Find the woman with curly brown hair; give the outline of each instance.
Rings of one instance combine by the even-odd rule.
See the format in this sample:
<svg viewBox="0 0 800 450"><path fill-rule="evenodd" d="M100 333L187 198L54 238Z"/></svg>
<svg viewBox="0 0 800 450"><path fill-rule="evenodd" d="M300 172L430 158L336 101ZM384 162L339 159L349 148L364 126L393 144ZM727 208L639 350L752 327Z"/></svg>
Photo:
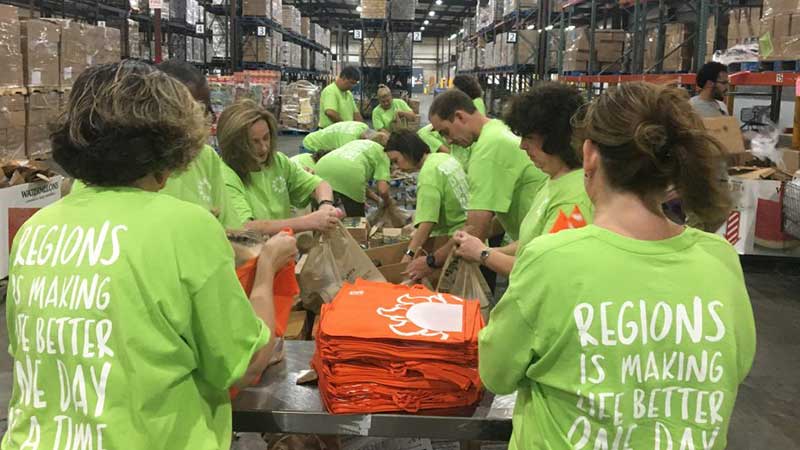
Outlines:
<svg viewBox="0 0 800 450"><path fill-rule="evenodd" d="M234 384L246 385L263 372L272 350L271 330L274 326L272 283L275 274L296 254L294 239L283 234L270 240L260 257L254 289L248 301L235 273L233 255L221 224L202 207L158 193L172 173L184 169L204 145L207 128L202 107L182 83L148 65L129 61L89 68L76 79L66 110L52 135L53 157L68 173L88 186L39 211L22 227L12 247L7 308L11 356L15 359L17 380L10 403L9 429L3 438L2 448L71 447L73 438L108 448L147 449L229 449L231 432L231 407L228 390Z"/></svg>
<svg viewBox="0 0 800 450"><path fill-rule="evenodd" d="M510 277L510 285L479 338L480 375L487 388L496 393L518 392L510 449L603 448L725 448L727 431L738 389L750 369L755 351L754 319L737 253L722 237L672 223L663 213L660 205L669 186L675 186L689 209L709 224L726 218L731 205L727 186L719 182L718 161L723 153L719 143L709 136L681 89L642 83L627 83L613 89L590 104L580 125L587 132L583 148L584 185L596 211L593 225L542 236L522 247Z"/></svg>
<svg viewBox="0 0 800 450"><path fill-rule="evenodd" d="M217 133L222 157L227 165L223 170L229 198L235 211L245 228L258 230L268 234L274 234L287 227L297 232L310 231L325 231L335 227L339 220L339 212L333 205L333 191L328 183L297 166L284 153L277 151L277 123L273 115L251 100L246 99L233 104L224 110L219 119ZM320 206L318 210L305 216L292 218L291 207L305 208L313 197Z"/></svg>

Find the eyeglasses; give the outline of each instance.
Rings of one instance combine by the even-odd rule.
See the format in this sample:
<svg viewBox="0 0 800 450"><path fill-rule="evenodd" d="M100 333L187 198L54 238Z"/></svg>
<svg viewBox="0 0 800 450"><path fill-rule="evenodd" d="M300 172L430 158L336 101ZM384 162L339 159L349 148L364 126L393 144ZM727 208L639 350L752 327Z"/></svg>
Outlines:
<svg viewBox="0 0 800 450"><path fill-rule="evenodd" d="M717 85L718 84L728 85L729 83L729 81L727 80L723 81L716 81Z"/></svg>

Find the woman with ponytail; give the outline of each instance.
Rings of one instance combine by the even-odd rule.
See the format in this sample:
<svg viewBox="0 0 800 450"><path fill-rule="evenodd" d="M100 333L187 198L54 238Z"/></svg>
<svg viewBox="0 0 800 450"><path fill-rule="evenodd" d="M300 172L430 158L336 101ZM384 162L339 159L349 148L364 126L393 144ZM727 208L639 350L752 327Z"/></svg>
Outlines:
<svg viewBox="0 0 800 450"><path fill-rule="evenodd" d="M755 350L754 320L738 256L725 239L698 229L676 225L663 215L660 205L668 189L675 188L689 211L709 227L725 219L731 204L726 186L720 183L717 160L723 155L719 144L705 132L701 121L679 89L643 83L622 84L589 104L575 127L584 131L583 160L586 190L595 208L594 224L536 238L521 248L510 278L510 287L493 311L479 341L481 379L495 393L518 392L510 449L602 448L692 448L723 449L738 387L750 370Z"/></svg>

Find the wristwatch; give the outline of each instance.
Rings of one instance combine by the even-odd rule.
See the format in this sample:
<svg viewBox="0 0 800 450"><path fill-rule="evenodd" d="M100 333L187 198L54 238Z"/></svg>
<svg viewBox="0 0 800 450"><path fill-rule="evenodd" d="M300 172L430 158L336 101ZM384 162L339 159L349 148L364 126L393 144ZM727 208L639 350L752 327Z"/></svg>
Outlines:
<svg viewBox="0 0 800 450"><path fill-rule="evenodd" d="M485 263L489 256L491 251L492 250L488 247L481 251L479 258L481 264L485 264Z"/></svg>
<svg viewBox="0 0 800 450"><path fill-rule="evenodd" d="M319 204L317 205L321 206L325 204L328 204L332 206L335 206L333 200L323 200L317 203Z"/></svg>
<svg viewBox="0 0 800 450"><path fill-rule="evenodd" d="M436 263L435 256L432 254L428 254L426 258L426 263L430 268L435 269L440 267L436 265Z"/></svg>
<svg viewBox="0 0 800 450"><path fill-rule="evenodd" d="M415 251L409 248L409 249L406 250L405 255L411 257L412 259L415 255Z"/></svg>

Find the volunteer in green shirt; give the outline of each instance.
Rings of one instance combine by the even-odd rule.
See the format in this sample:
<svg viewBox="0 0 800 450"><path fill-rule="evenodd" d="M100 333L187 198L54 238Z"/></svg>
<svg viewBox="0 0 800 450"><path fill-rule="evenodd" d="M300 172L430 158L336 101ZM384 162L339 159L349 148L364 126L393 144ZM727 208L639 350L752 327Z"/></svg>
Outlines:
<svg viewBox="0 0 800 450"><path fill-rule="evenodd" d="M222 175L223 163L212 147L205 145L192 162L183 170L174 172L169 178L165 186L160 192L188 202L196 204L211 212L227 229L236 229L241 228L242 224L231 209ZM193 65L184 61L170 60L156 66L161 70L184 84L189 90L195 100L203 105L208 115L210 114L210 92L205 76ZM72 187L72 192L78 192L86 186L80 180L76 180Z"/></svg>
<svg viewBox="0 0 800 450"><path fill-rule="evenodd" d="M483 92L476 78L470 75L463 75L457 75L453 80L453 87L467 94L472 100L476 108L481 114L486 115L486 107L483 98Z"/></svg>
<svg viewBox="0 0 800 450"><path fill-rule="evenodd" d="M402 99L394 99L391 90L385 85L380 85L377 91L377 96L379 103L373 110L372 115L372 121L374 129L380 131L390 132L396 129L400 119L415 121L417 120L417 116L412 110L410 106Z"/></svg>
<svg viewBox="0 0 800 450"><path fill-rule="evenodd" d="M272 115L252 100L243 99L226 108L220 116L217 131L222 157L225 162L224 175L229 197L237 217L247 229L254 229L269 234L274 234L285 228L290 228L297 232L310 231L327 231L339 224L339 212L333 205L333 194L329 184L291 162L287 156L277 150L277 123ZM318 210L300 217L292 217L292 207L305 208L313 197L320 206Z"/></svg>
<svg viewBox="0 0 800 450"><path fill-rule="evenodd" d="M445 153L430 153L429 148L412 130L400 130L393 133L388 140L385 150L391 162L399 169L408 172L419 172L417 184L417 205L414 217L414 224L417 228L409 244L403 262L408 262L415 256L430 237L451 236L465 224L469 195L469 188L466 176L460 164L451 156Z"/></svg>
<svg viewBox="0 0 800 450"><path fill-rule="evenodd" d="M325 128L334 123L345 121L364 121L357 107L351 90L360 81L360 74L358 69L353 66L347 66L342 69L338 78L322 90L320 98L320 111L319 128Z"/></svg>
<svg viewBox="0 0 800 450"><path fill-rule="evenodd" d="M368 125L362 122L352 121L344 121L335 123L325 128L313 132L307 135L303 140L301 153L306 152L310 153L327 152L338 148L351 141L358 139L369 139L369 129Z"/></svg>
<svg viewBox="0 0 800 450"><path fill-rule="evenodd" d="M343 206L348 217L365 217L365 203L369 182L375 179L379 198L387 205L392 203L389 191L390 169L390 162L383 149L388 137L383 133L377 133L372 140L355 140L323 156L316 164L316 174L331 185L334 191L337 202Z"/></svg>
<svg viewBox="0 0 800 450"><path fill-rule="evenodd" d="M537 194L520 228L519 240L500 248L487 248L481 240L464 232L457 233L455 239L458 244L457 255L471 261L481 263L496 272L507 276L511 272L518 249L523 247L535 237L562 229L579 227L592 222L593 208L584 188L584 175L581 158L578 149L580 142L573 134L572 119L584 103L583 97L575 88L559 83L541 83L525 93L511 98L506 108L505 121L515 133L522 136L521 146L536 166L549 176L547 183Z"/></svg>
<svg viewBox="0 0 800 450"><path fill-rule="evenodd" d="M452 89L435 97L429 113L434 128L450 143L470 148L471 154L466 172L469 182L470 196L465 231L482 240L489 238L493 218L495 214L508 235L514 240L518 239L520 225L538 191L542 188L548 177L532 164L530 159L520 148L520 138L514 135L502 121L489 119L477 111L470 98L459 90ZM429 257L415 259L408 267L407 274L415 279L422 279L445 262L455 242L451 241Z"/></svg>
<svg viewBox="0 0 800 450"><path fill-rule="evenodd" d="M429 124L419 129L417 133L420 138L428 145L431 153L449 153L461 164L463 169L466 170L468 166L469 158L469 149L453 144L447 144L438 132L434 130L432 124Z"/></svg>
<svg viewBox="0 0 800 450"><path fill-rule="evenodd" d="M732 205L727 185L719 182L719 162L725 151L703 131L702 122L680 89L643 83L624 83L599 97L586 111L583 156L587 192L595 207L595 224L534 239L521 249L510 278L509 288L492 312L487 326L479 335L479 371L485 387L498 394L517 392L510 449L594 448L689 448L724 449L738 388L750 371L756 347L753 315L737 253L723 237L673 223L664 215L660 204L671 185L677 186L686 207L710 224L726 220Z"/></svg>
<svg viewBox="0 0 800 450"><path fill-rule="evenodd" d="M249 301L236 276L232 249L219 222L199 206L157 193L174 171L184 168L202 147L208 134L203 108L182 84L151 66L129 60L121 63L91 66L76 79L62 120L57 125L52 136L53 158L70 176L83 180L88 186L37 212L17 233L10 254L10 273L6 307L10 355L14 359L16 381L10 400L8 428L1 448L73 448L79 441L99 448L220 450L229 448L231 439L231 405L228 389L234 385L245 386L262 373L272 351L271 330L274 326L272 279L296 254L294 238L282 234L269 240L260 257L254 287Z"/></svg>
<svg viewBox="0 0 800 450"><path fill-rule="evenodd" d="M315 154L307 153L301 153L290 158L290 161L307 172L311 174L315 174L315 168L317 159Z"/></svg>

